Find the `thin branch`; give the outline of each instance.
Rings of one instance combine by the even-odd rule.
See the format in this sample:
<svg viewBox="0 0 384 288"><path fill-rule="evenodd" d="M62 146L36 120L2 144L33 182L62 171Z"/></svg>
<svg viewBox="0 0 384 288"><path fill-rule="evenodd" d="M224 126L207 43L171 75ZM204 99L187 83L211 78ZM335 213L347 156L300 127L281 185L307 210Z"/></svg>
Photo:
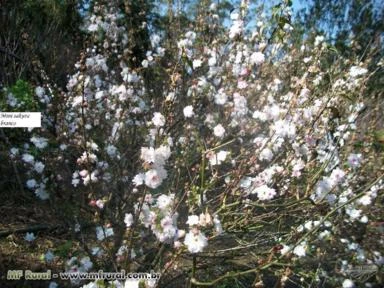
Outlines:
<svg viewBox="0 0 384 288"><path fill-rule="evenodd" d="M12 52L7 50L6 48L2 47L0 47L0 53L1 53L11 56L16 59L22 62L23 62L23 59L18 56Z"/></svg>

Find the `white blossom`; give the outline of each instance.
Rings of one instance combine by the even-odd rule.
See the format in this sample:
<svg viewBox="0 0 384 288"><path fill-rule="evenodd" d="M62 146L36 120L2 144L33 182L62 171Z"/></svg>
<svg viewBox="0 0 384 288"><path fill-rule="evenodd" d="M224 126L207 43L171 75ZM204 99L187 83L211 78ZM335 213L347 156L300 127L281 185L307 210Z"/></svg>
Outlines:
<svg viewBox="0 0 384 288"><path fill-rule="evenodd" d="M34 161L34 156L33 156L29 154L26 153L22 155L22 160L27 163L32 164Z"/></svg>
<svg viewBox="0 0 384 288"><path fill-rule="evenodd" d="M33 242L36 238L33 232L29 233L31 232L27 232L24 238L25 240L29 242Z"/></svg>
<svg viewBox="0 0 384 288"><path fill-rule="evenodd" d="M224 127L220 124L219 124L215 126L213 130L215 136L221 138L224 136L225 132L225 131Z"/></svg>
<svg viewBox="0 0 384 288"><path fill-rule="evenodd" d="M266 185L262 185L258 187L257 187L250 192L253 194L257 194L257 197L262 201L269 200L273 199L276 195L276 190L272 188L270 188Z"/></svg>
<svg viewBox="0 0 384 288"><path fill-rule="evenodd" d="M251 64L258 65L262 64L265 60L265 57L263 53L261 52L255 52L250 56L250 60Z"/></svg>
<svg viewBox="0 0 384 288"><path fill-rule="evenodd" d="M306 242L302 242L293 249L293 252L296 256L300 257L304 257L306 254L307 245Z"/></svg>
<svg viewBox="0 0 384 288"><path fill-rule="evenodd" d="M195 59L193 62L193 69L194 69L198 68L202 66L202 61L199 59Z"/></svg>
<svg viewBox="0 0 384 288"><path fill-rule="evenodd" d="M144 184L145 179L145 175L144 173L140 173L136 175L135 176L132 181L135 186L139 186L143 184Z"/></svg>
<svg viewBox="0 0 384 288"><path fill-rule="evenodd" d="M48 146L48 139L47 139L43 137L38 137L34 136L30 139L31 141L37 148L42 149L43 149Z"/></svg>
<svg viewBox="0 0 384 288"><path fill-rule="evenodd" d="M197 225L199 224L199 216L195 215L192 215L188 216L188 219L186 223L187 224L190 226Z"/></svg>
<svg viewBox="0 0 384 288"><path fill-rule="evenodd" d="M37 183L35 179L31 179L27 181L26 184L29 189L35 188L37 185Z"/></svg>
<svg viewBox="0 0 384 288"><path fill-rule="evenodd" d="M350 69L349 73L350 77L355 78L363 75L367 73L368 71L367 69L357 66L352 66Z"/></svg>
<svg viewBox="0 0 384 288"><path fill-rule="evenodd" d="M37 162L34 164L34 168L37 173L41 174L43 171L45 167L45 165L41 162Z"/></svg>
<svg viewBox="0 0 384 288"><path fill-rule="evenodd" d="M166 209L172 204L174 196L172 193L172 195L168 195L162 194L157 199L157 207L162 210Z"/></svg>
<svg viewBox="0 0 384 288"><path fill-rule="evenodd" d="M101 241L105 239L107 237L113 236L113 229L111 228L104 228L100 226L96 227L96 235L98 240Z"/></svg>
<svg viewBox="0 0 384 288"><path fill-rule="evenodd" d="M186 106L183 110L184 117L189 118L193 116L194 115L193 106L189 105L190 106Z"/></svg>
<svg viewBox="0 0 384 288"><path fill-rule="evenodd" d="M207 239L204 234L200 231L197 232L189 231L190 232L186 234L184 243L187 247L189 252L191 253L195 253L202 252L204 248L208 245L208 243Z"/></svg>
<svg viewBox="0 0 384 288"><path fill-rule="evenodd" d="M355 168L359 167L360 165L361 159L362 161L362 155L360 154L356 154L352 153L348 156L347 160L350 167Z"/></svg>
<svg viewBox="0 0 384 288"><path fill-rule="evenodd" d="M129 215L127 212L125 215L124 222L126 225L126 227L131 227L131 226L133 223L133 216L130 212Z"/></svg>
<svg viewBox="0 0 384 288"><path fill-rule="evenodd" d="M354 288L355 286L354 282L353 281L349 279L345 279L342 284L342 288Z"/></svg>
<svg viewBox="0 0 384 288"><path fill-rule="evenodd" d="M153 125L157 127L160 127L164 126L165 122L165 118L161 113L157 112L156 112L152 115L154 115L152 119L152 121Z"/></svg>
<svg viewBox="0 0 384 288"><path fill-rule="evenodd" d="M215 103L218 105L223 105L227 102L228 96L221 90L219 90L219 93L215 94Z"/></svg>
<svg viewBox="0 0 384 288"><path fill-rule="evenodd" d="M152 170L148 170L145 174L145 184L149 187L153 189L155 189L160 186L162 182L164 177L163 177L158 169L150 169Z"/></svg>

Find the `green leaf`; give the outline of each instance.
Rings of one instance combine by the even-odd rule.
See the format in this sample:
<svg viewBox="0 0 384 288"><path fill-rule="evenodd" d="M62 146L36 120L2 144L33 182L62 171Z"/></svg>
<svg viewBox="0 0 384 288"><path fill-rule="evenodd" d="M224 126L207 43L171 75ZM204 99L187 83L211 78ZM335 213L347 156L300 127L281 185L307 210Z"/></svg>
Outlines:
<svg viewBox="0 0 384 288"><path fill-rule="evenodd" d="M383 144L384 144L384 128L383 130L379 130L374 132L375 140L375 141L380 143Z"/></svg>
<svg viewBox="0 0 384 288"><path fill-rule="evenodd" d="M59 257L66 258L69 254L70 250L72 247L72 241L67 241L67 242L59 246L55 249L55 254L59 256Z"/></svg>
<svg viewBox="0 0 384 288"><path fill-rule="evenodd" d="M335 46L330 46L329 45L328 50L335 52L337 54L339 54L339 52Z"/></svg>

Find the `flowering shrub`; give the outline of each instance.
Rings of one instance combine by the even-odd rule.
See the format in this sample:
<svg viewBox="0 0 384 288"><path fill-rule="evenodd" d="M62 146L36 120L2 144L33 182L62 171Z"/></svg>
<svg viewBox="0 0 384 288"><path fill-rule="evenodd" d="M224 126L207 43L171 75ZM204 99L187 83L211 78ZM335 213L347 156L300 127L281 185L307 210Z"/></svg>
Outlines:
<svg viewBox="0 0 384 288"><path fill-rule="evenodd" d="M197 286L216 286L228 279L245 276L247 283L268 287L271 275L284 286L291 281L298 281L305 287L314 283L321 285L325 280L334 286L353 287L365 279L353 279L348 271L360 265L383 265L382 241L373 241L377 232L372 225L380 219L380 193L384 186L381 172L371 165L376 151L359 130L371 105L367 82L382 68L382 63L371 63L371 57L344 59L322 35L311 35L300 43L294 41L294 30L289 21L291 11L288 1L276 6L271 20L264 16L252 29L247 26L248 1L242 1L241 6L231 13L231 25L221 26L218 7L212 3L202 23L189 27L170 45L162 34L150 35L151 46L139 68L129 64L129 39L120 7L101 1L95 4L83 29L89 34L88 48L80 55L74 74L69 77L66 93L54 93L50 82L35 88L35 95L44 107L42 129L31 129L28 143L10 148L9 156L24 172L25 188L42 200L61 207L63 199L72 206L67 217L72 219L70 227L80 243L76 256L65 259L65 270L73 272L124 269L131 272L157 271L163 274L159 282L146 282L147 287L176 287L172 281L181 275L185 282ZM358 233L364 228L370 236L360 239ZM218 268L208 267L210 273L204 275L200 270L210 264ZM96 283L75 282L84 287L95 287ZM26 241L34 241L34 234L27 234ZM133 280L124 287L137 287ZM123 287L121 282L115 281L114 286ZM241 264L226 261L240 259Z"/></svg>

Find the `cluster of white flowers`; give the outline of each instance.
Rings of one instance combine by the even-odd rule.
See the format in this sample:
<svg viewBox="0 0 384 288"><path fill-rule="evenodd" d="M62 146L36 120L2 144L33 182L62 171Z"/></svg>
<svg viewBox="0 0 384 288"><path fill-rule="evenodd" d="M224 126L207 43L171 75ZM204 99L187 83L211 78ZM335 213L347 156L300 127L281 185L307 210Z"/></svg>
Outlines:
<svg viewBox="0 0 384 288"><path fill-rule="evenodd" d="M204 234L199 228L199 226L206 226L212 224L212 220L210 215L207 213L205 214L201 214L200 217L196 215L192 215L188 216L188 220L187 220L186 224L188 224L190 229L188 233L186 234L185 238L184 243L187 247L190 253L195 253L202 252L204 248L208 245L208 240Z"/></svg>
<svg viewBox="0 0 384 288"><path fill-rule="evenodd" d="M189 59L193 59L193 55L194 53L193 49L193 45L196 39L196 33L192 31L189 31L185 33L185 37L182 39L177 43L179 50L180 55L183 55L189 58Z"/></svg>
<svg viewBox="0 0 384 288"><path fill-rule="evenodd" d="M363 75L367 73L369 71L365 68L364 68L357 66L352 66L350 69L349 75L353 78L355 78Z"/></svg>
<svg viewBox="0 0 384 288"><path fill-rule="evenodd" d="M145 183L145 185L153 189L155 189L160 186L163 181L167 176L167 172L164 166L171 154L170 146L163 145L158 148L154 149L153 147L141 147L141 154L140 158L145 162L145 166L151 167L150 169L144 173L139 173L133 178L133 182L135 186L139 186Z"/></svg>
<svg viewBox="0 0 384 288"><path fill-rule="evenodd" d="M244 21L241 19L239 14L237 13L232 13L231 16L231 18L233 22L229 32L229 38L232 39L236 37L237 36L241 35L241 34L243 31Z"/></svg>
<svg viewBox="0 0 384 288"><path fill-rule="evenodd" d="M229 153L229 152L224 150L220 150L220 151L216 153L212 151L209 151L206 156L207 157L209 161L212 166L219 165L226 160Z"/></svg>
<svg viewBox="0 0 384 288"><path fill-rule="evenodd" d="M187 247L189 252L191 253L195 253L202 252L204 248L208 245L208 241L204 234L199 230L195 228L193 228L186 234L184 243Z"/></svg>
<svg viewBox="0 0 384 288"><path fill-rule="evenodd" d="M49 197L49 195L46 190L46 184L48 179L43 177L42 182L38 183L35 179L31 179L27 180L26 185L28 189L33 190L34 190L36 196L40 198L42 200L47 200Z"/></svg>
<svg viewBox="0 0 384 288"><path fill-rule="evenodd" d="M266 185L262 185L258 187L254 189L253 189L251 193L253 193L257 194L257 197L262 201L269 200L273 199L276 195L276 190L272 188L270 188Z"/></svg>
<svg viewBox="0 0 384 288"><path fill-rule="evenodd" d="M147 195L146 200L141 209L141 212L139 218L144 227L150 228L156 237L160 242L172 243L176 246L178 246L178 239L182 238L185 234L184 230L177 229L177 224L178 214L173 212L174 200L174 194L168 195L162 194L157 197L157 199L153 199L151 195ZM133 220L132 215L126 214L125 218L125 222L128 228L131 226ZM135 207L138 208L138 205Z"/></svg>
<svg viewBox="0 0 384 288"><path fill-rule="evenodd" d="M250 59L251 64L258 65L262 64L265 60L265 55L261 52L253 52L255 53L251 54Z"/></svg>

